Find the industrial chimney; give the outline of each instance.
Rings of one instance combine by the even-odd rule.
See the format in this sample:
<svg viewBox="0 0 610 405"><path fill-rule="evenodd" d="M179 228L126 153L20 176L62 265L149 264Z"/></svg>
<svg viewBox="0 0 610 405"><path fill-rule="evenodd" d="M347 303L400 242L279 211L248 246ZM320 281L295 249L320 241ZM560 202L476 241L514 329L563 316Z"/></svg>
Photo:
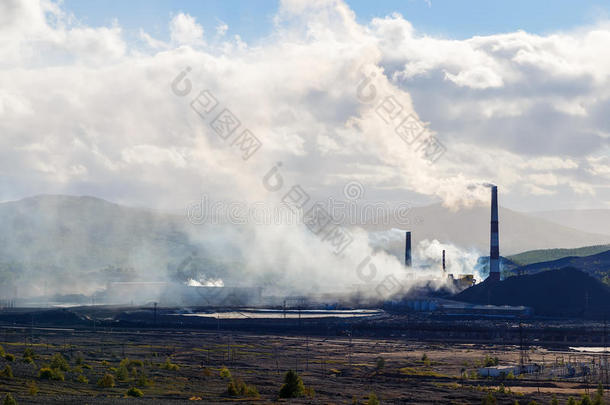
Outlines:
<svg viewBox="0 0 610 405"><path fill-rule="evenodd" d="M445 250L442 250L442 266L443 274L447 273L446 272L446 268L445 255Z"/></svg>
<svg viewBox="0 0 610 405"><path fill-rule="evenodd" d="M499 256L499 237L498 214L497 186L491 186L491 223L490 246L490 272L488 280L492 282L500 281Z"/></svg>
<svg viewBox="0 0 610 405"><path fill-rule="evenodd" d="M407 267L411 267L412 265L411 252L411 233L409 230L406 234L405 255L405 266Z"/></svg>

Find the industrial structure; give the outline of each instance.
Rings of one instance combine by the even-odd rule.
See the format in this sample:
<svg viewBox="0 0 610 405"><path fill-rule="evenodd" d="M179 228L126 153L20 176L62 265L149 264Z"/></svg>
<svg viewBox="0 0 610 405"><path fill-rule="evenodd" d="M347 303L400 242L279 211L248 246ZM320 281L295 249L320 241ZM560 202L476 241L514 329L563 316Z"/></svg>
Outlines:
<svg viewBox="0 0 610 405"><path fill-rule="evenodd" d="M491 222L490 245L490 259L489 263L490 267L490 272L487 281L490 282L495 282L500 281L499 254L499 237L498 214L498 207L497 186L493 185L491 188Z"/></svg>
<svg viewBox="0 0 610 405"><path fill-rule="evenodd" d="M407 267L411 267L412 265L411 250L411 232L407 230L406 234L405 251L405 266Z"/></svg>

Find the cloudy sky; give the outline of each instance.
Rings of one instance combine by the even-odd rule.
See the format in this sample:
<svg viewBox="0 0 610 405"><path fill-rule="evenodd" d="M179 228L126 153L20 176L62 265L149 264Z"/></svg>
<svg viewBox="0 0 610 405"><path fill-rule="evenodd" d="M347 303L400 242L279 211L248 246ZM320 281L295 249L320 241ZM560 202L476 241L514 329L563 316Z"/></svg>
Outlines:
<svg viewBox="0 0 610 405"><path fill-rule="evenodd" d="M607 3L558 1L550 8L539 2L482 2L423 1L349 2L326 0L171 2L118 1L94 2L35 0L2 0L0 10L0 200L7 201L38 194L91 195L126 204L178 210L204 193L218 199L256 201L270 197L262 178L276 165L286 186L300 185L316 198L341 194L348 182L360 182L366 199L423 204L439 201L449 205L469 204L489 198L483 184L494 183L500 187L502 205L524 211L567 208L610 208L610 21ZM214 120L228 113L240 125L231 132ZM261 147L244 151L243 139L254 136ZM406 131L401 125L408 119L417 124Z"/></svg>

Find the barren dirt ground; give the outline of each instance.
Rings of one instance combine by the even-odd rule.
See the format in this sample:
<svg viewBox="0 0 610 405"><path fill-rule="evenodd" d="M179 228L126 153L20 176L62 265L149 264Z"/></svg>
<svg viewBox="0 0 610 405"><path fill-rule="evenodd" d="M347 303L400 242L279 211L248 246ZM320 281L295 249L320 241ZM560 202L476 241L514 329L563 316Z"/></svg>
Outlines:
<svg viewBox="0 0 610 405"><path fill-rule="evenodd" d="M579 397L587 388L594 392L597 382L575 378L569 381L547 380L532 376L501 381L476 377L476 371L486 357L498 357L500 364L518 364L519 348L505 346L431 344L409 341L339 337L274 336L224 332L213 333L170 330L152 331L19 330L1 329L0 342L5 352L15 355L14 361L0 358L0 371L9 365L14 377L0 377L0 396L10 391L20 404L103 404L126 403L169 404L196 401L203 403L276 403L365 404L370 393L374 392L383 404L479 404L489 390L500 404L529 403L533 398L541 404L548 404L554 392L562 404L570 396ZM290 369L299 371L306 387L314 389L315 394L295 400L278 400L278 394L285 372ZM227 367L233 377L256 387L261 397L231 397L226 393L230 378L220 376L222 367ZM68 371L63 371L64 381L39 379L39 369L51 363L52 356L59 352L68 361ZM557 361L557 354L540 348L534 348L528 353L533 361L549 363ZM96 384L105 373L113 375L116 386L103 388ZM129 387L139 387L145 396L138 399L125 396ZM33 363L29 363L22 358L26 346L34 351ZM127 374L121 372L120 361L126 358L139 361L126 364Z"/></svg>

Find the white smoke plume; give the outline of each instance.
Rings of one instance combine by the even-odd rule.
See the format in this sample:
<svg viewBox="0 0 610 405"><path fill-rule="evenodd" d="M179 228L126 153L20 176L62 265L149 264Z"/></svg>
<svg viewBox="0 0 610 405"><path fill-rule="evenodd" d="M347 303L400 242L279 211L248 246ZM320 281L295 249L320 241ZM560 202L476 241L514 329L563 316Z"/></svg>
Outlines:
<svg viewBox="0 0 610 405"><path fill-rule="evenodd" d="M561 191L578 196L607 192L607 173L593 154L607 152L607 132L595 126L606 121L602 104L610 82L607 63L596 63L610 37L607 26L583 32L542 37L521 32L453 41L421 35L398 13L362 24L343 1L281 1L270 36L253 45L238 37L210 36L195 18L183 12L168 22L171 38L165 42L141 31L141 43L128 43L118 22L108 27L90 27L75 21L59 2L6 0L0 3L0 167L3 176L0 200L12 200L35 194L93 195L128 205L178 211L205 193L219 200L278 204L289 187L297 184L308 190L312 201L323 200L351 179L366 184L368 195L385 192L395 201L403 201L405 191L455 207L489 201L489 190L481 185L486 178L502 185L503 190L547 195ZM204 245L208 255L229 262L222 271L233 272L232 282L259 283L293 294L366 288L371 296L390 275L408 287L413 284L399 260L371 245L365 231L352 229L354 240L341 256L334 254L328 243L302 225L243 226L226 229L194 228L187 243ZM391 96L403 115L411 116L441 141L448 151L433 163L396 133L396 126L380 115L379 104ZM180 255L158 250L155 241L135 242L121 262L102 265L126 265L151 278L159 278L192 252L181 246ZM223 108L229 109L241 123L236 135L247 129L261 141L261 148L246 161L232 138L225 140L208 122ZM207 122L190 105L204 89L220 103ZM451 273L466 274L473 254L448 248ZM265 174L280 161L284 183L281 191L271 191L262 184ZM75 262L59 253L53 266L87 270L91 262ZM424 101L432 94L443 98L427 110L417 109L411 96L417 91ZM532 142L550 121L558 123L553 142ZM121 236L117 244L130 240L135 230L112 224ZM438 244L432 242L421 248L422 257L437 256ZM581 96L555 94L550 88L566 89L566 82ZM507 117L516 117L525 130L508 131L516 126L504 124ZM540 92L536 99L513 92L521 87ZM56 247L48 236L43 249L34 249L49 255ZM442 78L418 90L417 79ZM580 121L593 104L590 126ZM591 179L586 169L595 163L598 177ZM202 268L206 277L230 279ZM176 80L183 92L171 91ZM536 115L550 107L549 117ZM58 231L57 243L67 236ZM104 260L100 251L90 255ZM63 230L59 222L50 228Z"/></svg>

